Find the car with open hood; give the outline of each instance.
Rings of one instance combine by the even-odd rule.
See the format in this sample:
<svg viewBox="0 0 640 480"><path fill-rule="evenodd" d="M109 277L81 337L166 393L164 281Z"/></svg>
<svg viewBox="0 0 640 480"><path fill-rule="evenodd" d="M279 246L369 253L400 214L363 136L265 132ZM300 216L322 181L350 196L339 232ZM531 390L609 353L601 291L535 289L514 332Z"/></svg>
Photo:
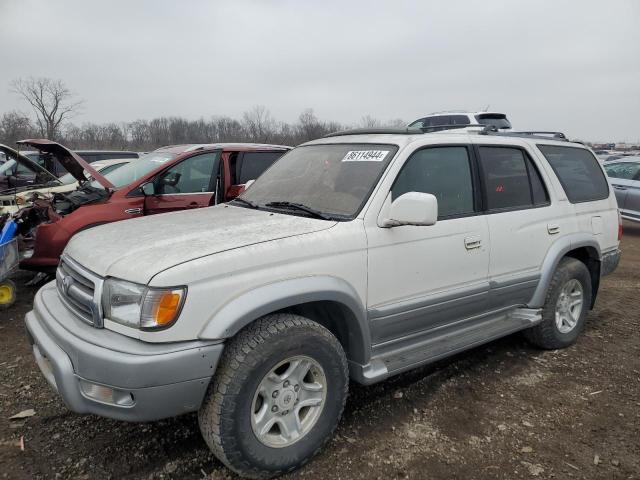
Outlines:
<svg viewBox="0 0 640 480"><path fill-rule="evenodd" d="M168 146L158 149L103 176L77 154L61 145L47 140L27 140L22 142L52 155L82 184L72 192L54 194L51 199L36 200L31 207L22 209L16 213L20 235L27 247L27 252L20 264L21 269L51 273L57 267L61 253L71 237L81 231L103 224L166 212L206 207L235 198L249 181L255 179L290 148L286 146L242 143L228 143ZM85 171L94 179L86 182Z"/></svg>
<svg viewBox="0 0 640 480"><path fill-rule="evenodd" d="M16 150L4 144L0 144L0 150L5 160L0 166L0 193L15 193L25 188L56 186L61 185L57 177L39 164Z"/></svg>
<svg viewBox="0 0 640 480"><path fill-rule="evenodd" d="M0 214L6 213L11 214L15 213L20 209L32 204L34 199L43 199L50 198L56 193L70 192L77 189L80 183L70 172L58 178L56 182L52 181L48 184L44 186L36 184L0 191ZM103 175L137 159L138 158L125 158L97 161L92 163L92 167ZM88 181L93 179L87 171L84 175L88 177Z"/></svg>

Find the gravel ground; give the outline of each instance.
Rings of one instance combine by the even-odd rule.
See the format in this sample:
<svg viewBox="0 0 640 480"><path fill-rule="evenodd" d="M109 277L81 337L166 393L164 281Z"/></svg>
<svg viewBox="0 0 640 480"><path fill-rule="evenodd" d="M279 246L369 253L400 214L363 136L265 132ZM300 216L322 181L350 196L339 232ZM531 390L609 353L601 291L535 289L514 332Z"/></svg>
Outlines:
<svg viewBox="0 0 640 480"><path fill-rule="evenodd" d="M640 226L625 223L622 263L616 273L604 280L595 310L590 313L586 330L575 346L563 351L540 351L530 347L518 334L371 387L352 386L344 417L334 440L311 464L288 477L296 479L358 478L487 479L553 478L562 479L640 479ZM199 433L195 414L148 424L130 424L69 412L39 374L24 334L23 315L30 307L35 290L21 285L18 305L0 314L0 478L116 478L121 479L144 478L235 478L208 451ZM36 414L21 421L9 421L10 415L32 408ZM18 274L20 283L28 277Z"/></svg>

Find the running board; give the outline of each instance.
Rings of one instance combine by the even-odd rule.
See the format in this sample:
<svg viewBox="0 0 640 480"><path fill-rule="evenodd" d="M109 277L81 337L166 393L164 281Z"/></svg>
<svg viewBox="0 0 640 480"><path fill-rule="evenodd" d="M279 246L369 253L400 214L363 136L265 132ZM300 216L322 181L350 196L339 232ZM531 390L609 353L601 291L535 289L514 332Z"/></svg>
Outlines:
<svg viewBox="0 0 640 480"><path fill-rule="evenodd" d="M367 365L361 365L351 362L349 366L352 378L359 383L371 384L422 365L430 363L530 327L542 321L541 310L535 309L519 308L476 320L470 325L453 329L445 329L439 332L426 332L413 342L401 341L396 349L389 349L373 357Z"/></svg>

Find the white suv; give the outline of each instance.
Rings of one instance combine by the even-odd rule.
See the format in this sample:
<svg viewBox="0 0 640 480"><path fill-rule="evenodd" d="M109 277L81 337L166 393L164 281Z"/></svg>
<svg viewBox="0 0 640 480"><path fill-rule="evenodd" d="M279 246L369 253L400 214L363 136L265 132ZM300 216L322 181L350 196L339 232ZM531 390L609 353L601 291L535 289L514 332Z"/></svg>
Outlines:
<svg viewBox="0 0 640 480"><path fill-rule="evenodd" d="M125 420L148 421L198 410L201 432L213 452L230 468L247 477L262 478L289 471L306 463L333 434L346 402L349 379L366 385L520 330L534 345L552 350L574 344L595 301L601 277L618 265L620 221L616 201L598 161L584 145L535 136L455 131L427 134L403 131L390 133L338 134L304 144L283 156L238 199L216 207L147 217L100 226L77 235L68 243L55 281L41 288L25 321L40 370L71 410Z"/></svg>
<svg viewBox="0 0 640 480"><path fill-rule="evenodd" d="M497 130L507 131L511 129L511 124L504 113L490 112L485 111L479 112L453 111L444 111L431 113L409 124L407 128L417 129L421 129L428 132L449 129L462 128L473 125L477 126L479 125L495 127Z"/></svg>

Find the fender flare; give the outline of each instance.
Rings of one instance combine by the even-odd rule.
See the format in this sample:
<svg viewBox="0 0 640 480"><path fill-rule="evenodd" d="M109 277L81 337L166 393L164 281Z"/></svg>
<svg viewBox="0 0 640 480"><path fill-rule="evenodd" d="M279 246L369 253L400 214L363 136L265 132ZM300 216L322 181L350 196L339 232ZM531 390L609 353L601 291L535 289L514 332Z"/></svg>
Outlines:
<svg viewBox="0 0 640 480"><path fill-rule="evenodd" d="M352 314L347 326L349 333L350 359L364 363L370 358L371 346L371 336L365 308L356 291L350 284L339 278L328 276L310 276L289 279L261 286L242 293L225 304L210 316L198 337L203 340L231 338L243 328L259 318L276 311L312 302L328 301L339 304Z"/></svg>
<svg viewBox="0 0 640 480"><path fill-rule="evenodd" d="M540 279L537 287L528 305L531 308L542 308L544 304L548 288L554 273L561 259L569 252L577 248L586 247L594 248L597 253L597 260L600 261L601 257L601 251L599 245L592 235L584 233L576 233L558 239L550 248L547 253L542 265Z"/></svg>

